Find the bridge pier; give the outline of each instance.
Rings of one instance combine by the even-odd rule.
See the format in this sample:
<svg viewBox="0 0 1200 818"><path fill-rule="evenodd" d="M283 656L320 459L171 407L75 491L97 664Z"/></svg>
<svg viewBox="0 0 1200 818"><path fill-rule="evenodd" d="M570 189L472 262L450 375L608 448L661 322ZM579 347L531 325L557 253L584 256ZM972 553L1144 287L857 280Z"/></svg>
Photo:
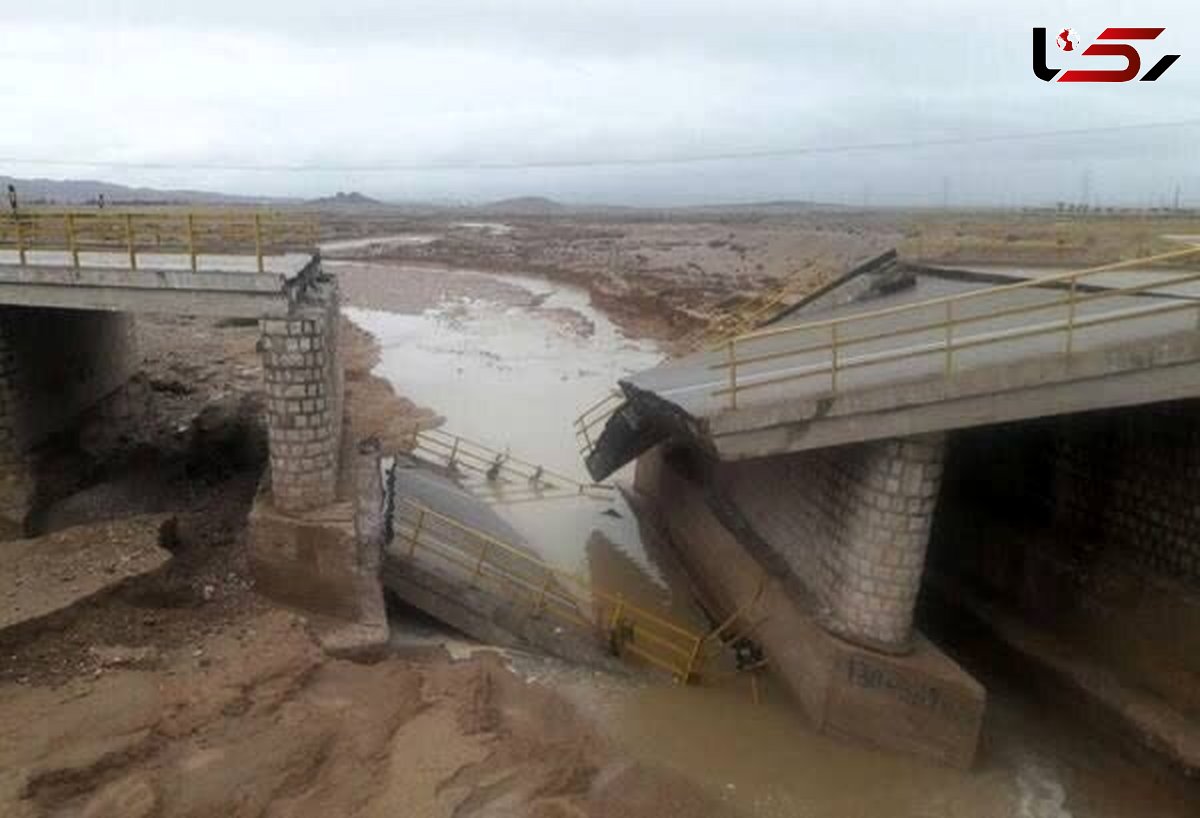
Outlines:
<svg viewBox="0 0 1200 818"><path fill-rule="evenodd" d="M818 604L822 625L836 635L869 648L892 653L908 652L912 638L913 610L919 588L941 476L945 445L943 434L871 442L761 459L716 464L715 482L728 510L780 557Z"/></svg>
<svg viewBox="0 0 1200 818"><path fill-rule="evenodd" d="M758 642L770 664L818 729L876 747L910 753L963 769L973 764L987 695L978 682L913 628L913 610L920 585L941 480L945 443L941 434L867 443L740 462L713 462L686 445L661 445L638 458L636 492L678 554L706 608L717 622L734 615L739 623L731 629Z"/></svg>
<svg viewBox="0 0 1200 818"><path fill-rule="evenodd" d="M306 511L332 503L336 498L341 443L343 376L337 341L339 318L337 289L332 281L314 283L305 303L296 305L286 317L263 320L260 346L266 391L272 494L276 508L285 512Z"/></svg>

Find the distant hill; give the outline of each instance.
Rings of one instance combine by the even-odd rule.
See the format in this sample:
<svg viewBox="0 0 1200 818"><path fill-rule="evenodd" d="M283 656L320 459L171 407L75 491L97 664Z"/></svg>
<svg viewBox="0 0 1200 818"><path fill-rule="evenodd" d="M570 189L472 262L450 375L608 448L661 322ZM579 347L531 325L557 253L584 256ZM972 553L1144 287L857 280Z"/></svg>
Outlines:
<svg viewBox="0 0 1200 818"><path fill-rule="evenodd" d="M21 201L30 204L46 203L67 204L80 204L94 202L102 195L111 204L171 204L184 203L207 204L248 204L268 202L279 203L289 200L269 197L232 195L215 192L184 189L166 190L144 187L133 187L112 183L93 180L33 178L21 178L0 175L0 189L6 189L9 184L15 185Z"/></svg>
<svg viewBox="0 0 1200 818"><path fill-rule="evenodd" d="M770 201L739 203L721 203L685 206L675 209L684 211L701 212L733 213L778 214L782 215L809 212L815 210L843 210L850 209L843 205L802 200L776 200Z"/></svg>
<svg viewBox="0 0 1200 818"><path fill-rule="evenodd" d="M306 204L317 206L378 206L384 203L356 191L347 193L340 191L334 195L310 200Z"/></svg>
<svg viewBox="0 0 1200 818"><path fill-rule="evenodd" d="M515 215L525 215L530 216L547 215L565 212L570 208L549 198L536 196L524 196L499 200L476 208L482 211Z"/></svg>

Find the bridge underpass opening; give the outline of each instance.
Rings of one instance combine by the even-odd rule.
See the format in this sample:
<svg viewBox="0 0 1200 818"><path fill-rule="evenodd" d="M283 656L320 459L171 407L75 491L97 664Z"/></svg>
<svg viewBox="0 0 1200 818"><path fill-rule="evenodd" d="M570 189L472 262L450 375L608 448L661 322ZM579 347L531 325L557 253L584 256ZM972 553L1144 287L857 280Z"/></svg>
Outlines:
<svg viewBox="0 0 1200 818"><path fill-rule="evenodd" d="M92 310L50 309L0 306L0 460L4 472L0 476L0 520L9 533L26 534L31 514L54 498L38 478L44 466L37 453L52 438L70 432L86 411L108 415L113 425L129 421L120 410L120 393L139 366L132 315Z"/></svg>
<svg viewBox="0 0 1200 818"><path fill-rule="evenodd" d="M1186 400L949 432L944 479L932 525L922 622L961 653L968 667L992 662L997 644L1015 667L1055 682L1047 689L1070 692L1066 699L1088 711L1090 718L1137 744L1155 746L1171 765L1193 771L1200 760L1178 736L1192 734L1187 722L1200 712L1200 509L1195 496L1200 467L1200 401ZM1164 724L1174 725L1176 740L1164 739Z"/></svg>

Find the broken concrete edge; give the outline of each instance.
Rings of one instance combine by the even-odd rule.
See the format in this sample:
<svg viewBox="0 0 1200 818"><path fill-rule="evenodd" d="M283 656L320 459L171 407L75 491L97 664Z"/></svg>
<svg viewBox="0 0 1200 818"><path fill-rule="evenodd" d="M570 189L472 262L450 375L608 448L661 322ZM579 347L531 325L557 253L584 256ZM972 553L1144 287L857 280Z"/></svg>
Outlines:
<svg viewBox="0 0 1200 818"><path fill-rule="evenodd" d="M697 447L711 452L713 447L707 441L706 424L692 416L676 404L649 390L643 389L627 380L620 380L618 384L625 396L625 401L606 421L593 449L586 455L585 464L591 477L598 482L606 479L622 467L664 440L675 438L688 440Z"/></svg>
<svg viewBox="0 0 1200 818"><path fill-rule="evenodd" d="M1200 780L1200 729L1194 721L1157 696L1121 682L1114 674L1048 634L1032 632L1015 618L983 600L963 584L942 573L932 571L927 574L927 584L939 603L961 619L988 634L1002 650L1009 664L1019 668L1022 675L1036 679L1040 688L1092 725L1126 745L1139 748L1148 761L1191 780Z"/></svg>
<svg viewBox="0 0 1200 818"><path fill-rule="evenodd" d="M657 512L650 517L683 564L700 600L717 621L736 612L758 623L752 637L763 649L772 671L779 677L817 730L878 749L909 754L962 769L971 767L979 744L987 692L971 675L920 634L915 635L911 653L899 657L859 647L828 633L813 614L795 599L790 588L755 559L716 515L705 498L705 492L664 462L659 448L639 459L635 488Z"/></svg>
<svg viewBox="0 0 1200 818"><path fill-rule="evenodd" d="M178 518L174 514L160 513L139 515L118 520L118 522L131 522L144 521L149 525L157 527L157 546L162 552L156 564L147 570L122 577L113 582L98 587L93 591L76 596L67 604L0 627L0 643L8 646L20 644L35 638L48 630L58 630L68 625L78 614L80 608L113 597L162 578L170 569L174 556L171 550L176 544ZM3 558L4 546L31 542L64 533L55 532L45 536L0 542L0 558ZM78 528L95 529L97 525L89 524Z"/></svg>
<svg viewBox="0 0 1200 818"><path fill-rule="evenodd" d="M846 299L847 303L871 297L879 292L878 286L893 288L897 282L890 282L886 276L894 270L899 263L897 250L892 248L853 267L807 295L761 324L760 328L772 325L800 311L807 309L831 293L839 291L849 283L864 276L876 277ZM901 272L908 274L900 280L910 284L915 283L915 277L908 270L909 265L904 264Z"/></svg>

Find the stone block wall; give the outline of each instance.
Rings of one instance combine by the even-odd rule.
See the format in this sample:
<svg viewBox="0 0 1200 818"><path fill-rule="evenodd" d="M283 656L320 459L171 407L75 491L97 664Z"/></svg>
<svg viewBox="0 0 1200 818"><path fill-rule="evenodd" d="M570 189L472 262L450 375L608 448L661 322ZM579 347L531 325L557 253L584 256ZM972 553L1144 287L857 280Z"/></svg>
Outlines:
<svg viewBox="0 0 1200 818"><path fill-rule="evenodd" d="M37 446L56 434L68 430L85 412L116 393L134 374L138 363L133 315L112 312L19 307L0 307L0 518L8 522L7 528L21 529L37 494L30 455Z"/></svg>
<svg viewBox="0 0 1200 818"><path fill-rule="evenodd" d="M128 381L137 368L134 316L112 312L14 307L0 307L0 377L4 399L0 419L0 428L6 429L16 450L26 452L50 436L69 427L83 411L95 405Z"/></svg>
<svg viewBox="0 0 1200 818"><path fill-rule="evenodd" d="M1126 557L1162 575L1200 587L1200 401L1181 401L1071 417L1058 422L1053 471L1056 525L1077 543L1113 546Z"/></svg>
<svg viewBox="0 0 1200 818"><path fill-rule="evenodd" d="M262 337L260 346L264 370L273 503L281 510L295 512L313 509L335 501L341 440L343 379L337 341L339 317L337 289L332 280L314 284L305 302L295 305L289 317L261 321Z"/></svg>
<svg viewBox="0 0 1200 818"><path fill-rule="evenodd" d="M940 486L944 441L939 435L852 445L715 466L715 487L733 513L776 553L817 601L827 629L864 646L893 651L904 651L911 641L913 610L922 574L934 507Z"/></svg>

